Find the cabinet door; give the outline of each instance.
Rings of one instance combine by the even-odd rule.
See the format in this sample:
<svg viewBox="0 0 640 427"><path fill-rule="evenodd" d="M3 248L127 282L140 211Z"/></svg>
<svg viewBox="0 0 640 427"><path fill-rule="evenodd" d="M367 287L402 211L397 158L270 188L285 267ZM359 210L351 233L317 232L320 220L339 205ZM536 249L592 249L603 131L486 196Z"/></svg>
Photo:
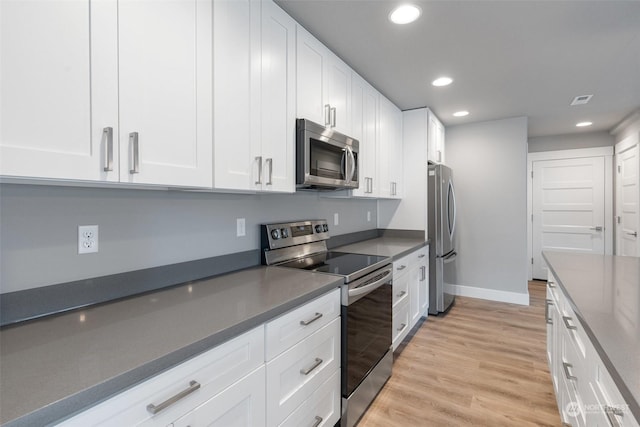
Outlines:
<svg viewBox="0 0 640 427"><path fill-rule="evenodd" d="M328 104L325 100L325 89L324 85L327 80L326 74L329 67L327 63L329 52L324 46L301 26L297 24L296 28L297 40L297 54L296 58L297 66L296 83L297 101L297 117L307 119L322 125L329 125L329 109Z"/></svg>
<svg viewBox="0 0 640 427"><path fill-rule="evenodd" d="M410 322L410 326L413 327L421 317L419 297L419 293L421 278L422 271L419 265L417 263L412 265L409 274L409 292L410 314L409 320Z"/></svg>
<svg viewBox="0 0 640 427"><path fill-rule="evenodd" d="M262 156L264 160L263 175L263 189L268 191L295 192L295 125L296 111L295 107L296 75L296 25L293 19L271 1L264 1L262 5L262 54L261 77L261 138Z"/></svg>
<svg viewBox="0 0 640 427"><path fill-rule="evenodd" d="M266 403L265 388L265 367L263 366L223 391L173 423L173 427L199 427L203 426L212 427L258 427L265 426L266 416L265 407Z"/></svg>
<svg viewBox="0 0 640 427"><path fill-rule="evenodd" d="M121 0L118 5L119 29L119 90L121 158L121 182L201 187L212 187L212 178L212 2L203 0L167 0L160 2L147 2L131 0Z"/></svg>
<svg viewBox="0 0 640 427"><path fill-rule="evenodd" d="M390 157L392 146L391 142L392 128L392 116L391 111L392 105L385 97L379 96L379 119L378 126L379 130L378 151L378 179L379 183L378 192L379 197L384 198L390 198L391 192Z"/></svg>
<svg viewBox="0 0 640 427"><path fill-rule="evenodd" d="M429 273L428 252L429 248L427 247L422 249L418 255L418 260L420 271L419 298L420 312L421 316L428 316L429 296Z"/></svg>
<svg viewBox="0 0 640 427"><path fill-rule="evenodd" d="M428 141L427 145L428 149L428 161L439 164L444 163L444 127L432 111L428 110Z"/></svg>
<svg viewBox="0 0 640 427"><path fill-rule="evenodd" d="M331 54L329 64L327 75L328 80L327 85L327 102L330 106L330 126L339 132L349 135L351 130L350 123L351 76L351 69L335 55Z"/></svg>
<svg viewBox="0 0 640 427"><path fill-rule="evenodd" d="M351 126L350 135L359 141L359 150L358 157L360 188L353 190L352 195L359 197L377 197L377 131L378 109L378 96L376 91L357 74L352 73L351 90Z"/></svg>
<svg viewBox="0 0 640 427"><path fill-rule="evenodd" d="M403 173L403 151L402 128L402 113L395 105L391 104L389 113L391 128L390 133L389 170L391 185L391 198L400 199L402 198Z"/></svg>
<svg viewBox="0 0 640 427"><path fill-rule="evenodd" d="M85 180L118 180L117 128L118 124L117 97L117 6L116 2L79 0L75 1L43 1L3 0L0 4L0 94L0 174L6 176ZM113 170L105 172L107 135L102 133L105 128L113 128Z"/></svg>
<svg viewBox="0 0 640 427"><path fill-rule="evenodd" d="M258 172L261 166L256 151L260 152L259 131L256 127L259 123L259 105L256 101L259 94L259 60L255 60L255 52L259 47L260 9L260 4L252 0L222 0L213 2L214 29L213 48L214 134L213 141L214 153L213 157L214 167L213 187L221 189L254 190L259 179Z"/></svg>

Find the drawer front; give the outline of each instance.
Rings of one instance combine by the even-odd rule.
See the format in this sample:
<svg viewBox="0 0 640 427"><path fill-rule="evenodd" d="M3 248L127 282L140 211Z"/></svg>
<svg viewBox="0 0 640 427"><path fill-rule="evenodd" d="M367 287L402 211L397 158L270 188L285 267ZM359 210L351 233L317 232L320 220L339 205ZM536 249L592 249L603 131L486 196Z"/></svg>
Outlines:
<svg viewBox="0 0 640 427"><path fill-rule="evenodd" d="M410 307L408 301L405 303L400 305L394 308L393 315L392 342L394 352L398 346L407 335L410 329Z"/></svg>
<svg viewBox="0 0 640 427"><path fill-rule="evenodd" d="M335 289L329 293L313 300L267 323L265 331L266 335L266 360L269 361L287 349L309 336L329 323L340 315L340 289Z"/></svg>
<svg viewBox="0 0 640 427"><path fill-rule="evenodd" d="M410 254L405 256L400 259L393 262L393 277L395 281L399 277L407 273L411 264L412 260L412 255L414 254Z"/></svg>
<svg viewBox="0 0 640 427"><path fill-rule="evenodd" d="M279 425L301 404L312 395L315 390L340 368L340 337L341 329L340 318L337 318L323 328L267 363L267 425L272 426Z"/></svg>
<svg viewBox="0 0 640 427"><path fill-rule="evenodd" d="M411 263L415 263L413 264L420 263L418 264L428 263L428 247L426 246L415 251L411 254L410 255L412 259L411 258Z"/></svg>
<svg viewBox="0 0 640 427"><path fill-rule="evenodd" d="M409 300L409 291L410 275L404 274L399 277L394 276L393 281L393 288L392 303L393 307L404 303Z"/></svg>
<svg viewBox="0 0 640 427"><path fill-rule="evenodd" d="M173 422L172 427L227 427L231 426L238 427L265 427L265 368L263 366L207 401L184 416Z"/></svg>
<svg viewBox="0 0 640 427"><path fill-rule="evenodd" d="M323 384L302 404L279 426L282 427L291 427L310 426L320 427L324 426L329 427L333 427L340 418L341 399L340 390L340 372L338 369L330 378L330 379Z"/></svg>
<svg viewBox="0 0 640 427"><path fill-rule="evenodd" d="M144 382L80 414L61 423L62 426L101 426L166 425L203 403L260 366L264 364L264 327L260 326L242 335L224 343ZM164 402L186 391L193 391L166 408L153 415L146 407L151 404L159 406ZM200 385L198 389L192 381Z"/></svg>
<svg viewBox="0 0 640 427"><path fill-rule="evenodd" d="M616 420L621 427L638 427L638 422L630 411L626 403L610 375L599 359L596 366L595 379L593 383L593 387L595 394L599 401L603 406L603 412L606 408L610 411L609 418Z"/></svg>

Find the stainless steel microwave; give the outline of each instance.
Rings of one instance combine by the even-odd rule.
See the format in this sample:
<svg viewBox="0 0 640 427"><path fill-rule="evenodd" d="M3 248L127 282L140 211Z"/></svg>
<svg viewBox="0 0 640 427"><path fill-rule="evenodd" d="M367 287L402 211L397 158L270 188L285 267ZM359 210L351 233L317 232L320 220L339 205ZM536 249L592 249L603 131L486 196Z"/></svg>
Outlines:
<svg viewBox="0 0 640 427"><path fill-rule="evenodd" d="M298 189L346 189L359 187L358 170L358 159L359 141L338 132L305 119L296 119L296 185Z"/></svg>

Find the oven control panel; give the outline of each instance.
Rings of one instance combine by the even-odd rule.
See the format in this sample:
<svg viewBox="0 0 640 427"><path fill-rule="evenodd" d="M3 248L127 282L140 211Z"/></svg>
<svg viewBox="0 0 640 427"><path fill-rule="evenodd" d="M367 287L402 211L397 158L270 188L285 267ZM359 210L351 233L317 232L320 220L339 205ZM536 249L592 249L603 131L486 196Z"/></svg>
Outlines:
<svg viewBox="0 0 640 427"><path fill-rule="evenodd" d="M320 220L310 220L285 223L265 224L261 225L261 247L265 250L282 248L307 243L323 241L329 239L329 229L327 220L322 219Z"/></svg>

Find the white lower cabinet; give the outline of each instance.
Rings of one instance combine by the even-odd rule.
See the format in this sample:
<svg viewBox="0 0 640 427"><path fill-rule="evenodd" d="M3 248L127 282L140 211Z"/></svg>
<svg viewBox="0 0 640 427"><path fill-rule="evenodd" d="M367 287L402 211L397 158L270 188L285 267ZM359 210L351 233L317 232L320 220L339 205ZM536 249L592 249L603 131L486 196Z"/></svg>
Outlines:
<svg viewBox="0 0 640 427"><path fill-rule="evenodd" d="M547 334L547 356L559 411L564 424L574 427L607 427L611 426L630 427L639 427L638 423L627 407L625 401L599 356L572 308L568 298L559 286L557 280L550 273L548 278L546 308Z"/></svg>
<svg viewBox="0 0 640 427"><path fill-rule="evenodd" d="M340 419L341 401L340 384L340 371L338 370L323 384L302 404L279 426L284 427L288 427L311 426L320 427L324 426L331 427Z"/></svg>
<svg viewBox="0 0 640 427"><path fill-rule="evenodd" d="M409 305L408 300L404 303L393 307L392 346L394 352L407 335L411 328L409 318Z"/></svg>
<svg viewBox="0 0 640 427"><path fill-rule="evenodd" d="M172 423L171 427L265 427L265 366L261 367L184 416Z"/></svg>

